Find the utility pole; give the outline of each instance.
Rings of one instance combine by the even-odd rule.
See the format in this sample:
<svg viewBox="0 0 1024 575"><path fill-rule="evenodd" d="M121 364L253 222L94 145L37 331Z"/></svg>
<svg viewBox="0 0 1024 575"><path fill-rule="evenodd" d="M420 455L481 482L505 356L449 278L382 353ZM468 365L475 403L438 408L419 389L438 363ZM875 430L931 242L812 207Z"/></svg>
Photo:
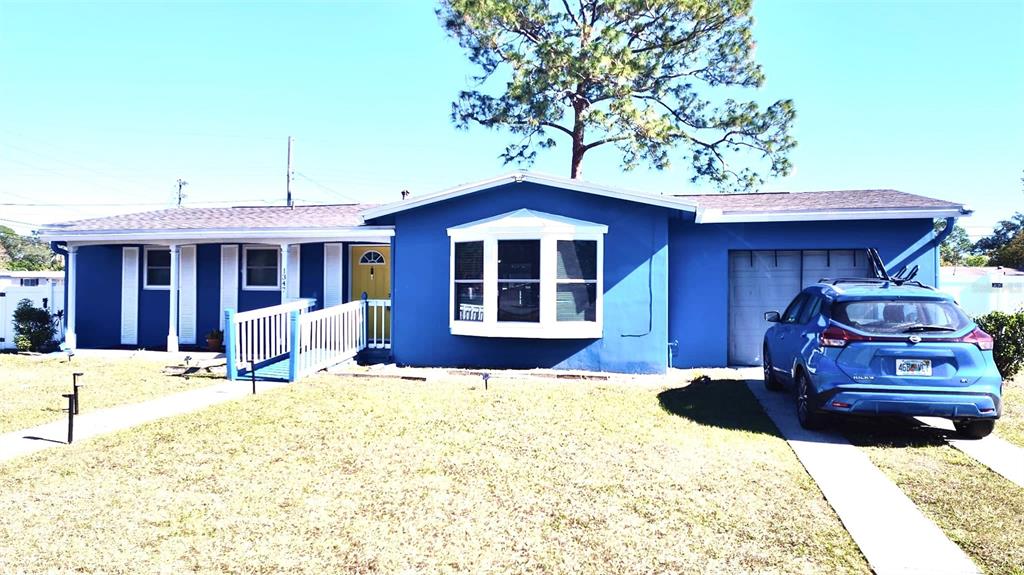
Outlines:
<svg viewBox="0 0 1024 575"><path fill-rule="evenodd" d="M188 182L183 180L180 177L177 181L178 190L177 195L177 207L182 207L183 199L186 197L182 190L184 186L188 185Z"/></svg>
<svg viewBox="0 0 1024 575"><path fill-rule="evenodd" d="M292 144L293 138L289 135L288 140L287 167L286 180L286 200L288 208L293 208L293 203L291 189L291 183L294 178L294 175L292 167Z"/></svg>

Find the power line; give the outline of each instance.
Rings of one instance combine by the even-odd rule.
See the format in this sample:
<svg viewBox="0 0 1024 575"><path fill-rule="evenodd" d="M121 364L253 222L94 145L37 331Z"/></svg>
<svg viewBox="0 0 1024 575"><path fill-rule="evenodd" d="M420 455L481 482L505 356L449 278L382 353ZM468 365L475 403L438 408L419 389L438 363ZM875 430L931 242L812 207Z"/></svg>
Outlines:
<svg viewBox="0 0 1024 575"><path fill-rule="evenodd" d="M2 221L22 225L36 226L40 226L43 224L28 222L5 218L0 218L0 221Z"/></svg>
<svg viewBox="0 0 1024 575"><path fill-rule="evenodd" d="M313 184L326 192L334 194L342 198L350 200L356 203L360 203L358 199L333 189L311 178L300 172L295 171L295 174Z"/></svg>

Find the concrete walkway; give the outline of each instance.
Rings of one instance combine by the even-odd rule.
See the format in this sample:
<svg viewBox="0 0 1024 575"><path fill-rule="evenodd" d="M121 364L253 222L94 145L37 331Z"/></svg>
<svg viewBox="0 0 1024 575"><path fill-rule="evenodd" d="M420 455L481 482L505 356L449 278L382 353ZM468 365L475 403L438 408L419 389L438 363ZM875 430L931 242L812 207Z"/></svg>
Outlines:
<svg viewBox="0 0 1024 575"><path fill-rule="evenodd" d="M806 431L796 420L794 401L791 394L766 391L761 380L750 380L747 384L831 505L877 575L903 574L942 575L979 574L980 570L960 548L946 537L940 528L924 516L909 498L871 462L866 454L836 433Z"/></svg>
<svg viewBox="0 0 1024 575"><path fill-rule="evenodd" d="M991 435L983 439L977 440L951 438L947 439L947 443L984 465L993 471L1019 486L1024 487L1024 449L1005 440L995 435ZM950 431L956 431L951 421L940 418L923 418L916 418L924 424ZM996 427L997 433L999 426L998 421Z"/></svg>
<svg viewBox="0 0 1024 575"><path fill-rule="evenodd" d="M209 406L250 395L253 391L250 380L221 383L137 403L101 409L83 411L74 418L74 444L97 436L129 428L162 418L198 411ZM0 435L0 462L46 449L66 447L67 433L67 415L58 421ZM257 382L257 393L287 384L282 382Z"/></svg>

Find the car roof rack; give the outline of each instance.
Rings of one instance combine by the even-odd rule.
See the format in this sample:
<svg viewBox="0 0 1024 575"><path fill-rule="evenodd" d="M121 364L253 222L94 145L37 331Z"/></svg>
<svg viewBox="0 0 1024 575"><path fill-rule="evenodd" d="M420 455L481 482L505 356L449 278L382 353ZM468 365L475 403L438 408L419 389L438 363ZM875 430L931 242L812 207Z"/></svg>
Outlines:
<svg viewBox="0 0 1024 575"><path fill-rule="evenodd" d="M886 269L883 261L875 248L869 248L867 251L869 264L874 277L852 278L838 278L834 279L822 278L818 282L836 286L842 284L853 284L894 285L898 286L909 285L935 291L934 287L914 280L919 271L919 266L915 265L909 269L904 266L895 275L890 275Z"/></svg>
<svg viewBox="0 0 1024 575"><path fill-rule="evenodd" d="M821 278L818 283L836 286L844 284L890 285L902 286L907 285L932 290L936 289L933 287L915 280L903 280L898 282L891 279L876 278L868 277L847 277L845 278Z"/></svg>

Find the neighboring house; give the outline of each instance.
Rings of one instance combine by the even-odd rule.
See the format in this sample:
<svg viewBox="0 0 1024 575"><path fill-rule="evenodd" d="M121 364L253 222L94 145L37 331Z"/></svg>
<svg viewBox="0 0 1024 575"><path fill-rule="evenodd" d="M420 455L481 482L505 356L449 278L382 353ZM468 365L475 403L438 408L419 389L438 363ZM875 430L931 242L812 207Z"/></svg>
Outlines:
<svg viewBox="0 0 1024 575"><path fill-rule="evenodd" d="M35 306L47 309L52 313L62 312L64 308L64 272L56 271L14 271L0 270L0 349L15 349L14 337L13 312L22 299L30 299ZM58 331L58 338L64 337Z"/></svg>
<svg viewBox="0 0 1024 575"><path fill-rule="evenodd" d="M999 311L1008 313L1024 310L1024 271L999 267L965 267L954 266L940 268L940 286L942 290L954 296L962 307L970 314L975 317L994 311Z"/></svg>
<svg viewBox="0 0 1024 575"><path fill-rule="evenodd" d="M68 341L82 347L135 346L157 348L199 343L203 332L221 325L227 309L249 310L300 298L312 298L318 308L361 298L388 299L392 310L386 335L394 360L402 365L525 368L536 367L658 373L670 366L754 365L760 362L764 310L781 310L802 287L821 278L868 274L866 248L876 248L891 271L917 265L919 279L932 284L938 280L938 242L932 226L935 218L956 218L970 213L962 205L889 190L662 197L525 172L514 174L377 207L360 205L197 209L180 208L60 224L41 230L59 252L68 250Z"/></svg>

